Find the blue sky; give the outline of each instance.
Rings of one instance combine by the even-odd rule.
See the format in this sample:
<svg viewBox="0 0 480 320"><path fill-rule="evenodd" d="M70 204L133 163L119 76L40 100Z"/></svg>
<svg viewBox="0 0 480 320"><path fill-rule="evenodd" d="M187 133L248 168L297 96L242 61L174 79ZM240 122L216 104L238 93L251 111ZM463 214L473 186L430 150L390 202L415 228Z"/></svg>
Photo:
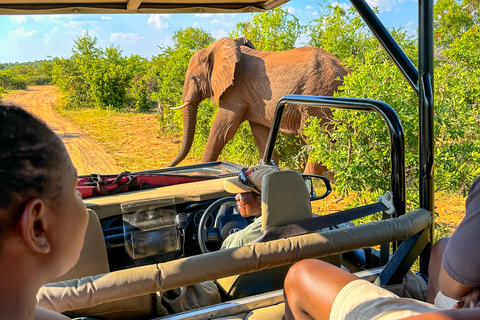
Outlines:
<svg viewBox="0 0 480 320"><path fill-rule="evenodd" d="M50 57L69 57L74 39L83 34L87 31L98 38L98 46L105 47L113 45L120 47L125 55L136 54L149 58L160 53L159 45L172 45L171 36L175 30L192 26L199 27L210 32L216 39L225 36L240 22L250 20L251 14L240 14L141 14L119 15L62 15L0 16L0 63L11 62L22 62L46 59ZM380 10L380 18L387 27L403 27L410 35L416 35L417 21L417 0L366 0L372 6L378 6ZM318 17L319 3L324 4L323 0L293 0L283 5L300 20L303 25ZM341 0L340 5L346 7L350 6L350 2Z"/></svg>

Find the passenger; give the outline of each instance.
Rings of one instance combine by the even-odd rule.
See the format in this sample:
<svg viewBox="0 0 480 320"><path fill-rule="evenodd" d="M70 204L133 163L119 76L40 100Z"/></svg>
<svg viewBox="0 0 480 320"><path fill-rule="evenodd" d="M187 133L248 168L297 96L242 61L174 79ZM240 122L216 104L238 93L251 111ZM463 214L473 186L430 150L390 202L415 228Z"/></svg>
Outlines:
<svg viewBox="0 0 480 320"><path fill-rule="evenodd" d="M77 263L83 243L88 219L87 211L80 196L76 190L77 173L60 138L41 121L19 107L0 101L0 277L2 285L0 289L0 319L14 319L18 320L35 319L70 319L62 315L36 306L36 294L40 287L62 275Z"/></svg>
<svg viewBox="0 0 480 320"><path fill-rule="evenodd" d="M476 245L472 245L480 242L480 234L477 229L480 225L480 176L471 184L465 206L466 208L466 215L453 234L450 238L445 238L438 241L433 248L429 266L429 285L427 295L427 301L446 308L451 308L452 304L456 308L462 307L463 303L467 301L473 305L477 305L480 299L480 270L478 266L480 262L480 253ZM460 300L459 304L455 303Z"/></svg>
<svg viewBox="0 0 480 320"><path fill-rule="evenodd" d="M285 319L332 319L365 320L369 319L380 320L406 319L424 320L437 319L435 320L458 319L468 320L480 319L480 308L465 310L452 310L444 309L428 303L412 299L400 298L394 294L354 275L340 268L319 260L303 260L294 265L288 272L284 287L285 305Z"/></svg>
<svg viewBox="0 0 480 320"><path fill-rule="evenodd" d="M244 229L230 235L223 241L221 249L237 247L242 246L254 240L260 236L262 223L261 214L261 199L262 179L266 174L280 170L272 165L258 165L249 170L244 167L237 177L224 181L224 187L227 192L233 193L237 193L235 197L241 216L245 218L250 217L254 217L254 221Z"/></svg>
<svg viewBox="0 0 480 320"><path fill-rule="evenodd" d="M433 248L429 268L429 283L427 301L441 304L435 305L411 299L401 298L350 273L321 261L315 260L305 260L293 265L286 277L284 291L286 308L285 313L287 319L402 319L408 317L415 319L480 319L480 270L478 266L480 254L475 244L479 243L480 235L477 229L480 224L480 177L471 185L466 202L466 215L450 239L441 239ZM455 300L447 305L443 303L449 296ZM448 310L452 309L475 308L471 310Z"/></svg>

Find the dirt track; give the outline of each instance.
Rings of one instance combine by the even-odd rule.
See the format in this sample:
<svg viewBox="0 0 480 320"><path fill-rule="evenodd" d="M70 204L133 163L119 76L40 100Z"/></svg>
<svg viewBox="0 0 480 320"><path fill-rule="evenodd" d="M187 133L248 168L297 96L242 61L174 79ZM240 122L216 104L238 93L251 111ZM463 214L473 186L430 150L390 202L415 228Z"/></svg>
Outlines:
<svg viewBox="0 0 480 320"><path fill-rule="evenodd" d="M45 121L61 138L65 144L79 175L94 173L117 173L120 171L116 164L114 159L96 142L83 133L78 127L54 111L53 106L59 96L54 86L30 86L28 91L21 91L3 96L5 101L11 101L21 105Z"/></svg>

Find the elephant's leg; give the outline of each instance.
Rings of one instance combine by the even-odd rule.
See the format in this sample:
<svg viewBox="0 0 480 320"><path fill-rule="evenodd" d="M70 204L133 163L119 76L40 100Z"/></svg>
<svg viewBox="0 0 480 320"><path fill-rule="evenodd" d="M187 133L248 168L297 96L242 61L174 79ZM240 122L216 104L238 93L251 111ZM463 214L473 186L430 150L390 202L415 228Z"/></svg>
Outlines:
<svg viewBox="0 0 480 320"><path fill-rule="evenodd" d="M215 118L212 124L206 146L202 156L202 162L209 162L216 161L228 141L231 140L237 131L243 119L243 114L240 114L231 110L219 109Z"/></svg>
<svg viewBox="0 0 480 320"><path fill-rule="evenodd" d="M270 128L263 125L257 123L249 122L250 127L252 131L253 136L261 157L263 159L264 153L265 155L266 146L268 139ZM274 161L277 166L278 164L278 157L275 151L272 156L272 160Z"/></svg>
<svg viewBox="0 0 480 320"><path fill-rule="evenodd" d="M312 174L319 175L323 175L323 173L327 171L327 168L320 163L313 163L311 159L311 156L309 155L306 166L304 172L306 174Z"/></svg>

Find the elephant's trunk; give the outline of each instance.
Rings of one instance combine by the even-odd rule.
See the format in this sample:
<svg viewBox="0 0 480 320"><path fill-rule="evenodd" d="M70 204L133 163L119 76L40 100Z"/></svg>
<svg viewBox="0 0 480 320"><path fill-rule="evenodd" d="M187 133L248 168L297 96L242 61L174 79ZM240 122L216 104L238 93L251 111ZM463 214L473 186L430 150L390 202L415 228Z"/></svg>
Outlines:
<svg viewBox="0 0 480 320"><path fill-rule="evenodd" d="M185 159L191 148L193 142L195 131L196 123L196 119L198 108L199 103L186 102L189 104L184 107L182 111L183 121L183 139L181 149L179 153L173 161L169 165L169 167L173 167Z"/></svg>

